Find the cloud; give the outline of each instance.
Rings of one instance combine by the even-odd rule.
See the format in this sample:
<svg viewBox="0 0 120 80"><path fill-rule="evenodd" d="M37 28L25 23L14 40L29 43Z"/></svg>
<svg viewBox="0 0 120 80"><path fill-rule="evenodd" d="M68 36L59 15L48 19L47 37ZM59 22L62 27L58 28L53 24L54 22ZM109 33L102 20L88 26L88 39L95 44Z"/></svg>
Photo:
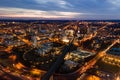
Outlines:
<svg viewBox="0 0 120 80"><path fill-rule="evenodd" d="M107 0L108 2L116 6L119 6L120 8L120 0Z"/></svg>
<svg viewBox="0 0 120 80"><path fill-rule="evenodd" d="M6 17L11 17L9 16L14 17L32 17L41 18L39 17L48 18L75 18L75 17L80 15L81 14L83 13L72 12L68 12L56 11L48 11L38 10L28 9L16 8L12 8L6 7L8 8L0 8L0 15Z"/></svg>
<svg viewBox="0 0 120 80"><path fill-rule="evenodd" d="M120 7L120 0L107 0L107 2L111 4L111 9L115 10L113 9L119 9Z"/></svg>
<svg viewBox="0 0 120 80"><path fill-rule="evenodd" d="M68 2L64 0L33 0L37 3L46 5L47 4L51 4L51 6L54 5L61 8L67 9L73 6L73 5Z"/></svg>
<svg viewBox="0 0 120 80"><path fill-rule="evenodd" d="M119 12L120 6L120 0L13 0L15 1L7 0L0 0L0 15L9 16L22 16L20 17L24 16L31 17L29 16L34 17L45 17L45 18L47 17L66 18L64 17L69 18L79 18L80 15L80 18L89 18L93 17L98 18L107 18L107 17L110 18L109 16L112 15L116 15L117 17L120 16L120 10ZM105 16L101 16L104 15L106 15L106 17ZM113 16L110 17L114 18Z"/></svg>

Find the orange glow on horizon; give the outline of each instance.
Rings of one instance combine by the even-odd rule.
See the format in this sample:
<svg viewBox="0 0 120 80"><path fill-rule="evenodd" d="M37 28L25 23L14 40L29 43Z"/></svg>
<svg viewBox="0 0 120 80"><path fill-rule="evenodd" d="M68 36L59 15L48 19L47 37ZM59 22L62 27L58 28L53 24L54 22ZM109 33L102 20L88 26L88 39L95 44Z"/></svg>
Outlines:
<svg viewBox="0 0 120 80"><path fill-rule="evenodd" d="M74 17L79 16L84 13L73 12L69 12L57 11L48 11L40 10L28 9L18 8L14 8L4 7L6 8L2 7L4 8L0 8L0 11L3 11L1 12L0 13L0 17L1 17L5 18L4 17L8 18L6 17L11 18L44 18L42 19L47 18L54 18L52 19L56 18L54 19L59 18L76 18Z"/></svg>

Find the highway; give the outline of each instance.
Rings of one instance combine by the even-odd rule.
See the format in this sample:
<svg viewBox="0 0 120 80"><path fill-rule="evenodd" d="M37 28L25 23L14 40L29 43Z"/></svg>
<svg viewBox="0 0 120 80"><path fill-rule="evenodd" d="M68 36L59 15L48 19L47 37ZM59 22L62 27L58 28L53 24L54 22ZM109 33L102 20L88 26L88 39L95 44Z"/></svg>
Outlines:
<svg viewBox="0 0 120 80"><path fill-rule="evenodd" d="M107 48L103 51L99 52L93 59L86 63L84 63L86 64L79 69L79 74L81 74L85 72L89 69L93 67L93 64L94 66L96 62L101 58L106 55L106 52L113 46L120 41L119 40L118 38L117 40L113 41L113 43Z"/></svg>
<svg viewBox="0 0 120 80"><path fill-rule="evenodd" d="M98 32L99 31L103 29L109 25L112 25L112 23L107 23L106 25L100 28L96 31L95 32L88 35L78 42L80 42L80 43L84 42L88 40L90 40L96 36Z"/></svg>
<svg viewBox="0 0 120 80"><path fill-rule="evenodd" d="M104 55L106 55L107 50L108 51L114 45L120 41L118 39L112 42L112 44L106 49L104 51L99 52L93 59L86 63L85 65L84 65L80 68L79 72L81 74L85 72L89 69L94 66L93 66L101 57L103 57ZM111 25L111 24L108 24L104 26L99 29L95 33L91 34L82 39L82 40L80 40L80 42L85 42L86 40L89 40L93 38L97 35L97 32L102 29L103 29L109 25ZM19 36L18 36L16 34L13 34L13 36L17 37L20 40L27 44L27 45L31 46L32 45L32 42L30 42L29 40L26 39L24 39ZM8 52L11 51L13 47L16 47L14 45L10 45L10 46L9 45L7 49L4 50ZM77 31L77 26L74 26L74 29ZM69 48L67 48L65 49L67 53L67 49L69 49ZM71 25L68 25L65 29L69 26L71 26ZM46 42L49 41L49 40L43 41ZM53 40L53 39L50 39L50 40ZM69 45L72 46L72 44ZM41 44L41 43L38 43ZM26 52L24 54L25 54ZM63 56L65 56L63 55ZM73 25L73 24L72 24ZM76 34L76 33L75 33ZM64 52L65 53L65 52ZM57 64L57 63L56 63ZM59 64L59 63L58 64Z"/></svg>

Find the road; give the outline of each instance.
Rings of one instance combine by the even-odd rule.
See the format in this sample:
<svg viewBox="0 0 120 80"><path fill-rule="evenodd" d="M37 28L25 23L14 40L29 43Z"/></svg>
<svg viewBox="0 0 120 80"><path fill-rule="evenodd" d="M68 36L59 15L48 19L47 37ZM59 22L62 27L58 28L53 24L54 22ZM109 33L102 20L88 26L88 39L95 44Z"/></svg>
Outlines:
<svg viewBox="0 0 120 80"><path fill-rule="evenodd" d="M84 42L88 40L90 40L96 36L98 32L99 31L105 28L109 25L113 24L111 23L107 23L106 25L100 28L96 31L95 32L88 35L78 42L80 42L80 43Z"/></svg>
<svg viewBox="0 0 120 80"><path fill-rule="evenodd" d="M79 73L81 74L85 72L89 69L93 67L93 64L94 66L96 62L101 58L106 55L106 52L113 46L117 43L118 43L119 39L118 39L114 41L113 42L108 48L107 48L103 51L99 52L93 59L88 62L83 66L79 69Z"/></svg>

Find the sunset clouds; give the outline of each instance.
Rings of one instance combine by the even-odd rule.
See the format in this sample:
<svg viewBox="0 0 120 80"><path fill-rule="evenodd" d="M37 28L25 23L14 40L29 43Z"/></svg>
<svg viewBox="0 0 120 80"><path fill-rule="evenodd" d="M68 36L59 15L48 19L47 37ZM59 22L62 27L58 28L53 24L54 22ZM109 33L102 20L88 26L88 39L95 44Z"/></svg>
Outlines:
<svg viewBox="0 0 120 80"><path fill-rule="evenodd" d="M120 19L120 0L0 0L0 16L5 16L5 17L9 16L14 17L27 17L48 18L66 18L71 19L69 18L78 19Z"/></svg>

